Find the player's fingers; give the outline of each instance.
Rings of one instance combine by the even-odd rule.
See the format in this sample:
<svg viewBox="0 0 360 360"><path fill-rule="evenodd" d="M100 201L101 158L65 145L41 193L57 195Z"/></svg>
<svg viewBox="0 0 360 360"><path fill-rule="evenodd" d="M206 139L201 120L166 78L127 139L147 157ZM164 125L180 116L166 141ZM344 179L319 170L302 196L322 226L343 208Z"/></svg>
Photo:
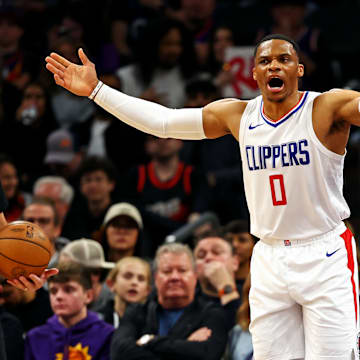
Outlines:
<svg viewBox="0 0 360 360"><path fill-rule="evenodd" d="M79 48L78 53L80 59L83 65L87 65L91 63L87 56L86 55L82 48Z"/></svg>
<svg viewBox="0 0 360 360"><path fill-rule="evenodd" d="M47 63L48 64L52 66L50 67L53 67L59 70L64 71L66 70L66 67L60 63L56 61L52 58L48 56L48 57L45 58L45 59Z"/></svg>
<svg viewBox="0 0 360 360"><path fill-rule="evenodd" d="M41 276L43 278L46 280L50 277L55 275L59 273L59 270L56 268L52 268L50 269L46 269Z"/></svg>
<svg viewBox="0 0 360 360"><path fill-rule="evenodd" d="M64 87L65 85L65 84L64 80L59 77L59 75L55 74L54 75L54 79L56 84Z"/></svg>
<svg viewBox="0 0 360 360"><path fill-rule="evenodd" d="M8 279L7 282L11 285L21 290L26 291L27 291L27 287L21 282L17 279L11 279L13 280Z"/></svg>
<svg viewBox="0 0 360 360"><path fill-rule="evenodd" d="M71 63L70 61L69 61L65 58L56 53L52 53L51 52L50 57L58 62L64 66L67 67L72 64Z"/></svg>

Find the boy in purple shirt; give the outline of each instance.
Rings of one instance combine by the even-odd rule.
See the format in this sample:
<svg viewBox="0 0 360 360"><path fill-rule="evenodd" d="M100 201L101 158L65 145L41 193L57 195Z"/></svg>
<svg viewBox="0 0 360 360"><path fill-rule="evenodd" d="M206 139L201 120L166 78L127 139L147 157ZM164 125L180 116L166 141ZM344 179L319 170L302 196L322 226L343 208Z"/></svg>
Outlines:
<svg viewBox="0 0 360 360"><path fill-rule="evenodd" d="M112 326L99 319L98 315L92 312L87 310L87 305L91 302L93 298L90 274L84 267L78 264L70 263L59 264L59 274L48 280L51 306L55 315L48 319L47 323L29 331L25 340L25 360L35 360L52 359L62 360L76 358L90 358L93 360L110 360L110 344L112 336L114 330Z"/></svg>

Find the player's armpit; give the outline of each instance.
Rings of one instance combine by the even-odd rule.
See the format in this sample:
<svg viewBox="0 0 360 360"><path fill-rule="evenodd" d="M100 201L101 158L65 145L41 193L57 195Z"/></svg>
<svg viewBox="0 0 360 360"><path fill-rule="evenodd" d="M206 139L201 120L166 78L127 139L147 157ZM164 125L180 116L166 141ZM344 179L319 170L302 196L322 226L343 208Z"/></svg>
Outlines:
<svg viewBox="0 0 360 360"><path fill-rule="evenodd" d="M326 97L326 104L332 109L334 116L334 121L345 121L353 125L360 126L360 93L352 90L333 89L322 95L322 96Z"/></svg>

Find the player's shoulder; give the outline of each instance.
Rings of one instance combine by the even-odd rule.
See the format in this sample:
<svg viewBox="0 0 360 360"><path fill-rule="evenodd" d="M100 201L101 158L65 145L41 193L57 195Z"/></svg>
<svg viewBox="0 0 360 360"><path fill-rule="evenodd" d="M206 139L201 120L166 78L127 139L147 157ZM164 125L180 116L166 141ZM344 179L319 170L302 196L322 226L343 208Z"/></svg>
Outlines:
<svg viewBox="0 0 360 360"><path fill-rule="evenodd" d="M322 106L327 105L331 107L353 99L359 97L360 93L352 90L338 88L334 88L320 94L315 100L315 104Z"/></svg>
<svg viewBox="0 0 360 360"><path fill-rule="evenodd" d="M233 113L233 112L237 113L242 114L245 109L248 102L249 101L246 101L234 98L225 98L218 100L214 101L207 105L206 105L205 109L212 112L219 112Z"/></svg>

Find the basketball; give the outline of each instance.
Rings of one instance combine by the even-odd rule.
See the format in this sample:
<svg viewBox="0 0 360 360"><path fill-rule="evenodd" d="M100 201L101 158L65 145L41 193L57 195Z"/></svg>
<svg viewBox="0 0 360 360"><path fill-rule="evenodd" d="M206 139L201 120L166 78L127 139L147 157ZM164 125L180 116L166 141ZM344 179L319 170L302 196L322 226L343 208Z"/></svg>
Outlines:
<svg viewBox="0 0 360 360"><path fill-rule="evenodd" d="M42 273L47 266L50 260L52 246L50 241L41 228L36 224L25 221L15 221L10 223L6 226L0 229L0 274L9 279L13 279L22 276L28 277L32 273L38 275Z"/></svg>

